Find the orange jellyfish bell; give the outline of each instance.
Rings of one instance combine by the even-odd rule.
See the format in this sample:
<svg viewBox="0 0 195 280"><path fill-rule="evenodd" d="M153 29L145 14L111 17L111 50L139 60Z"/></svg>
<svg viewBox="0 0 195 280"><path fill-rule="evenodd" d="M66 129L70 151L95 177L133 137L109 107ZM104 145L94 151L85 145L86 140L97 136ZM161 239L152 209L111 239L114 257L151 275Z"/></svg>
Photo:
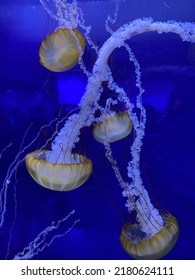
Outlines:
<svg viewBox="0 0 195 280"><path fill-rule="evenodd" d="M51 151L42 150L44 151L35 151L26 155L26 166L29 173L36 182L42 186L49 189L59 191L67 191L75 189L82 185L90 176L92 172L92 164L91 160L82 155L78 154L71 154L71 163L66 164L64 163L57 163L55 164L45 160L46 156Z"/></svg>
<svg viewBox="0 0 195 280"><path fill-rule="evenodd" d="M128 136L130 133L132 129L132 122L127 111L119 113L111 114L107 117L101 122L96 124L95 125L93 129L93 135L95 139L99 142L104 143L104 142L111 143L122 139Z"/></svg>
<svg viewBox="0 0 195 280"><path fill-rule="evenodd" d="M85 39L81 33L76 29L71 30L67 29L58 29L58 30L47 36L45 40L42 43L39 50L40 63L46 68L54 72L59 72L66 71L70 69L75 66L78 62L80 52L79 47L79 43L82 50L83 51L85 47ZM75 35L77 38L76 40Z"/></svg>
<svg viewBox="0 0 195 280"><path fill-rule="evenodd" d="M142 236L145 234L140 231L139 225L135 225L125 224L122 229L120 237L120 241L123 248L129 255L136 259L150 259L154 260L156 259L160 259L171 251L177 240L179 233L179 227L176 219L173 215L163 216L165 223L162 229L153 236L147 238Z"/></svg>

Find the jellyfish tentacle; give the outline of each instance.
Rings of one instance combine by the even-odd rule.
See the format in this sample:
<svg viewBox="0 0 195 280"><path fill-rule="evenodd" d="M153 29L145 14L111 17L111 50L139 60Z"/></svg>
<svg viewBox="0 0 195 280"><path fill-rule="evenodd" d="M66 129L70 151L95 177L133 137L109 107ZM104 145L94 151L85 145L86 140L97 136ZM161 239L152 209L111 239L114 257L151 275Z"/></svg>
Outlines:
<svg viewBox="0 0 195 280"><path fill-rule="evenodd" d="M151 203L150 199L146 190L145 189L143 194L140 189L133 181L130 185L126 182L124 180L117 165L116 161L113 157L111 148L109 143L104 143L105 151L106 149L106 154L105 154L107 158L111 164L114 171L117 179L119 183L123 190L123 196L127 197L127 202L130 203L130 207L128 209L130 213L133 210L135 210L137 214L137 218L139 223L142 228L143 231L149 236L156 234L157 232L163 228L164 222L158 210L154 208L154 207Z"/></svg>
<svg viewBox="0 0 195 280"><path fill-rule="evenodd" d="M62 237L69 233L75 226L80 220L79 219L75 220L69 228L63 233L59 234L55 234L50 240L46 241L50 233L58 229L61 225L62 224L66 222L70 217L72 215L76 212L73 209L68 215L61 219L57 221L54 221L37 235L35 239L29 243L29 245L25 247L22 251L16 254L13 259L16 260L26 260L31 259L36 255L43 251L45 248L50 246L56 238Z"/></svg>
<svg viewBox="0 0 195 280"><path fill-rule="evenodd" d="M70 2L69 4L67 0L53 0L49 2L50 1L44 0L40 0L40 2L47 13L50 17L57 21L59 29L60 28L64 28L73 29L77 27L78 26L79 18L77 3L77 1L76 0L72 0L71 4Z"/></svg>

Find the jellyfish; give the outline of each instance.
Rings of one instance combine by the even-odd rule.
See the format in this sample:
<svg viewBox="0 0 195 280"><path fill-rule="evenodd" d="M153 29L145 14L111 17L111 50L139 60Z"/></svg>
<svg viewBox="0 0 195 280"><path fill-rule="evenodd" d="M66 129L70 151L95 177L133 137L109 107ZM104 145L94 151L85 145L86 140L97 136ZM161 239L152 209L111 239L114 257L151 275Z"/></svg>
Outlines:
<svg viewBox="0 0 195 280"><path fill-rule="evenodd" d="M74 67L78 62L84 51L85 45L85 39L83 35L79 31L76 27L77 25L77 21L78 13L77 4L76 0L71 3L66 3L66 1L54 1L55 7L57 14L57 16L49 10L44 1L40 1L46 10L49 11L51 17L58 21L58 25L55 31L47 36L42 42L39 51L40 63L46 68L51 71L55 72L59 72L66 71Z"/></svg>
<svg viewBox="0 0 195 280"><path fill-rule="evenodd" d="M183 41L194 42L195 26L193 23L169 22L155 22L150 18L146 19L138 19L124 25L112 33L110 37L103 45L97 53L97 59L94 65L92 72L88 77L88 81L85 92L79 104L79 112L71 115L66 121L63 128L58 133L53 142L49 151L40 151L33 153L26 157L27 168L32 177L40 184L54 189L60 187L64 188L63 181L67 182L68 187L72 184L74 189L80 185L80 181L85 182L91 173L91 169L88 175L84 172L78 182L69 183L77 179L69 175L69 170L74 169L70 160L75 157L73 151L75 144L79 142L80 131L84 127L88 127L95 124L94 130L93 134L97 140L103 143L105 148L105 154L113 169L119 184L123 190L122 194L127 200L126 204L129 214L135 212L135 223L125 224L122 228L120 239L122 246L127 253L134 258L139 259L159 259L166 255L172 249L176 242L179 234L179 228L177 220L172 214L165 214L156 209L152 203L146 188L143 183L140 172L140 155L143 138L145 134L146 112L142 102L142 96L144 92L141 81L141 73L139 64L135 56L126 41L137 35L147 32L156 32L160 34L164 32L172 32L178 34ZM108 65L108 58L115 49L123 47L128 51L129 59L134 65L136 77L136 86L139 92L136 99L136 105L132 104L124 89L118 86L113 77L112 72ZM129 135L132 128L133 127L135 137L130 149L131 158L127 167L127 182L123 179L116 161L112 154L111 143ZM103 83L117 94L117 101L112 100L112 102L125 104L126 113L121 115L114 114L110 111L110 118L108 112L101 107L99 103L100 97L103 93ZM101 111L101 115L102 122L98 124L99 120L96 116L97 111ZM76 159L82 158L83 163L87 160L79 155ZM68 166L70 167L67 173L65 171ZM39 174L39 164L42 171ZM68 174L63 177L62 172ZM60 21L63 22L63 15ZM68 179L64 178L68 175Z"/></svg>
<svg viewBox="0 0 195 280"><path fill-rule="evenodd" d="M136 259L159 259L163 257L169 253L174 246L178 238L179 232L179 228L177 220L172 214L168 214L163 216L164 225L162 229L159 230L156 234L151 237L147 237L140 228L139 224L125 224L122 228L120 239L121 244L124 250L131 256Z"/></svg>
<svg viewBox="0 0 195 280"><path fill-rule="evenodd" d="M70 69L75 66L78 62L81 50L83 52L85 47L85 40L82 34L76 29L72 30L59 28L51 34L46 37L46 38L41 44L39 51L40 63L46 68L51 71L55 72L59 72L66 71ZM81 47L82 50L78 49Z"/></svg>
<svg viewBox="0 0 195 280"><path fill-rule="evenodd" d="M29 173L36 182L42 186L51 190L62 191L67 191L75 189L82 185L90 176L92 172L92 164L91 160L82 155L78 154L71 154L71 163L55 162L56 163L49 162L45 160L46 156L51 152L43 150L41 151L35 151L26 155L26 166Z"/></svg>
<svg viewBox="0 0 195 280"><path fill-rule="evenodd" d="M126 137L131 133L132 129L132 124L131 120L127 111L119 113L111 113L100 122L94 125L93 131L93 135L95 139L99 142L104 143L104 142L111 143L122 139Z"/></svg>

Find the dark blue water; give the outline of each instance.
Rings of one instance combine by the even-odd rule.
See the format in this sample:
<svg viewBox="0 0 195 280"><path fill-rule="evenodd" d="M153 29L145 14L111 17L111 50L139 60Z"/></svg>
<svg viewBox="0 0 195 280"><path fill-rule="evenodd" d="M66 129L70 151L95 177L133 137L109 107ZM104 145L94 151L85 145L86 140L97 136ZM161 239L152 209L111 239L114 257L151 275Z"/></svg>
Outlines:
<svg viewBox="0 0 195 280"><path fill-rule="evenodd" d="M178 218L180 229L179 238L174 248L165 258L170 259L195 259L194 231L195 227L195 124L195 49L194 44L182 42L178 36L173 34L149 34L134 37L129 43L140 64L142 75L142 81L145 92L143 99L147 114L146 132L141 155L141 173L145 185L155 206L161 211L166 210ZM77 148L93 161L93 175L82 187L70 192L56 192L45 189L34 182L27 172L24 163L19 166L10 183L7 195L7 208L4 225L0 231L0 258L4 260L9 243L8 259L12 258L54 220L60 219L67 215L72 209L76 210L74 215L55 232L60 235L67 230L76 218L81 220L68 235L55 240L52 245L34 258L37 259L131 259L120 246L119 237L122 226L129 218L121 191L112 169L105 157L104 147L93 139L90 127L81 132L81 140ZM53 24L44 13L39 1L21 1L16 4L12 1L0 1L1 45L0 90L0 152L10 143L14 143L0 158L0 181L2 185L8 169L18 152L27 128L32 124L22 146L26 147L34 138L40 130L40 135L37 140L23 155L42 146L53 133L55 126L39 129L57 117L58 121L76 107L86 87L86 77L78 67L63 73L52 73L42 67L39 63L38 51L42 40L52 30ZM125 22L141 16L151 16L156 20L168 20L195 21L195 17L193 13L194 1L188 1L188 8L185 1L159 1L155 9L153 0L149 4L140 0L121 4L123 8L127 4L124 14L119 9L119 21L116 26L118 27ZM117 50L112 54L109 64L119 85L123 86L133 101L136 95L134 71L127 59L125 52ZM114 10L112 3L105 1L97 4L103 7L92 26L92 38L100 46L109 35L104 30L104 14ZM112 145L114 155L117 159L121 172L125 177L126 165L130 158L130 146L134 135L130 136ZM92 69L96 56L87 45L84 59L88 68ZM92 10L97 9L95 4L88 5ZM90 25L90 12L86 17ZM105 92L105 98L109 97L109 92ZM128 18L128 8L131 14Z"/></svg>

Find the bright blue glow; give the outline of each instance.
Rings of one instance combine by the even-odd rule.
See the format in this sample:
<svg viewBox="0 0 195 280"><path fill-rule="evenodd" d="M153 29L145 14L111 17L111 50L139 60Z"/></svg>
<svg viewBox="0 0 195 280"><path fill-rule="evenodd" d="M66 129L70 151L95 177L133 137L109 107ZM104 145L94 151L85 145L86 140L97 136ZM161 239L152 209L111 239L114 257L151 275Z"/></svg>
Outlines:
<svg viewBox="0 0 195 280"><path fill-rule="evenodd" d="M154 108L159 111L165 112L168 109L171 92L173 91L174 87L174 83L170 81L161 79L162 80L158 80L158 79L154 82L148 81L147 84L147 90L144 96L144 101L147 106L150 106ZM159 86L160 84L160 88Z"/></svg>
<svg viewBox="0 0 195 280"><path fill-rule="evenodd" d="M87 80L84 75L73 73L72 75L66 74L59 75L59 76L57 79L57 83L59 100L59 104L68 104L77 105L79 102L82 96L85 91L86 83Z"/></svg>

